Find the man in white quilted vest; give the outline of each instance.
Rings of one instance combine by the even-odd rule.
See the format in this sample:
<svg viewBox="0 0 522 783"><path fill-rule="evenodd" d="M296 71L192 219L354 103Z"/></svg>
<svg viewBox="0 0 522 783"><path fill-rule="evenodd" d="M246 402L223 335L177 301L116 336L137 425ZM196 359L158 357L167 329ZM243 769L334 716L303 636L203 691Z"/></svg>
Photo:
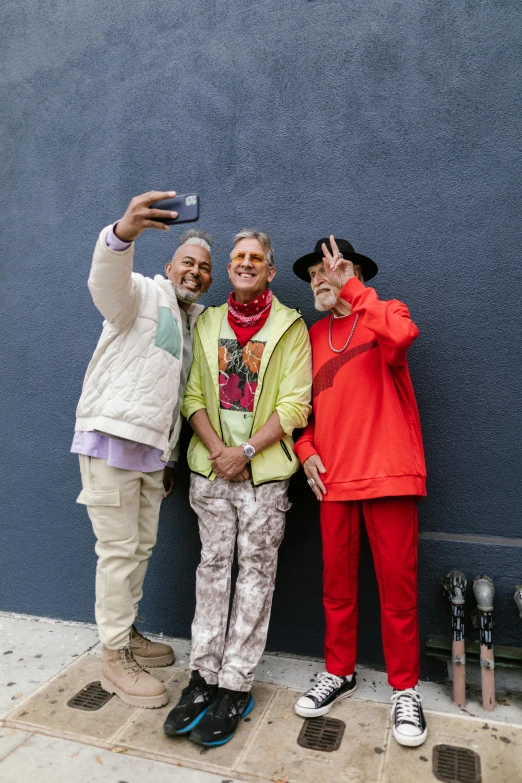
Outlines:
<svg viewBox="0 0 522 783"><path fill-rule="evenodd" d="M159 218L177 217L176 213L149 208L154 202L174 196L175 192L150 192L133 198L120 221L103 229L96 244L88 285L94 302L104 319L102 334L88 367L78 407L72 452L79 454L82 486L77 502L86 505L97 541L96 601L95 614L102 646L102 687L132 706L158 708L169 702L165 686L145 669L173 664L174 656L171 646L146 639L134 628L147 565L156 540L161 499L171 494L175 484L174 464L180 427L180 411L192 358L192 339L195 322L203 307L194 303L207 291L211 283L211 238L200 230L188 230L165 270L165 277L157 275L152 279L133 272L134 242L145 229L170 230Z"/></svg>

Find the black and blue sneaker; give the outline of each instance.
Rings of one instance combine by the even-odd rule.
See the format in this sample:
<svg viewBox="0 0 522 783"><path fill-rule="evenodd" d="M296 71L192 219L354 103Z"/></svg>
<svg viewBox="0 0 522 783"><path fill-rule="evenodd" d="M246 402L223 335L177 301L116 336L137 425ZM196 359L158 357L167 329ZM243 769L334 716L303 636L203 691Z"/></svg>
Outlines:
<svg viewBox="0 0 522 783"><path fill-rule="evenodd" d="M242 692L220 688L215 699L204 716L190 735L190 739L196 743L209 747L222 745L231 740L235 733L241 720L247 717L254 707L254 698L250 692Z"/></svg>
<svg viewBox="0 0 522 783"><path fill-rule="evenodd" d="M192 671L188 686L183 689L181 698L178 703L170 712L164 724L164 733L170 736L184 735L192 731L208 710L209 706L216 696L218 690L217 685L209 685L198 671Z"/></svg>

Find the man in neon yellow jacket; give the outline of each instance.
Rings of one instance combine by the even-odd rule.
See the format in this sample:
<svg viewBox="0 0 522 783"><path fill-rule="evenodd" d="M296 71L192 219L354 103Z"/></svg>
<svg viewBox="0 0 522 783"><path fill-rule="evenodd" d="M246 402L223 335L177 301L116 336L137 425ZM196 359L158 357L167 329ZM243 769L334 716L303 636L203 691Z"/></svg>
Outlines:
<svg viewBox="0 0 522 783"><path fill-rule="evenodd" d="M182 410L195 432L187 452L191 474L190 503L198 515L202 550L196 585L196 611L192 627L191 678L177 706L170 712L163 730L170 735L188 734L194 742L209 746L222 745L233 737L240 720L250 712L254 704L250 692L256 667L264 651L276 572L278 547L283 539L289 478L300 467L293 451L292 431L305 426L311 409L311 351L307 330L299 312L283 305L272 295L269 285L276 273L270 239L266 234L246 229L235 236L228 272L234 291L225 305L209 308L198 319L194 342L194 357ZM239 571L227 634L231 573L236 538Z"/></svg>

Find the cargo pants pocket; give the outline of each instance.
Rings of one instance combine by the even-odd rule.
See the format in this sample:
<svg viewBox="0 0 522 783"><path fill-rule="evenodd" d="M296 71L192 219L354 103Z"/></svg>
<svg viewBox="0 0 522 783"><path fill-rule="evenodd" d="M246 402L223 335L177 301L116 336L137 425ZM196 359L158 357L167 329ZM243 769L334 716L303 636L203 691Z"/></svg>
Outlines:
<svg viewBox="0 0 522 783"><path fill-rule="evenodd" d="M121 493L119 488L93 489L97 486L110 484L112 470L116 474L116 470L107 465L105 460L80 455L80 460L83 488L77 498L76 503L86 506L93 528L94 534L100 543L111 543L126 540L132 537L132 532L128 515L121 506ZM101 471L104 479L97 474Z"/></svg>
<svg viewBox="0 0 522 783"><path fill-rule="evenodd" d="M267 542L268 546L278 548L283 540L286 521L286 512L292 507L286 495L276 498L273 512L268 520L267 531Z"/></svg>
<svg viewBox="0 0 522 783"><path fill-rule="evenodd" d="M83 489L77 499L77 503L86 505L96 538L102 543L113 543L129 539L132 535L129 522L126 514L122 513L119 490L105 491L94 491Z"/></svg>

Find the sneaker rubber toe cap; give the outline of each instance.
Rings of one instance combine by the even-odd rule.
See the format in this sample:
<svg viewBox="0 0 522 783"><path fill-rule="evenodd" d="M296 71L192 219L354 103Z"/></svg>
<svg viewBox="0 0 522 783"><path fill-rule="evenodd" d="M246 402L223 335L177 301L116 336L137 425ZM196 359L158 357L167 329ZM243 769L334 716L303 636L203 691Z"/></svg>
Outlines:
<svg viewBox="0 0 522 783"><path fill-rule="evenodd" d="M168 715L164 723L163 729L165 733L169 734L178 732L179 730L184 728L184 726L190 722L190 718L187 716L185 721L181 712L175 708L168 714Z"/></svg>
<svg viewBox="0 0 522 783"><path fill-rule="evenodd" d="M315 709L316 705L314 701L310 698L306 696L301 696L296 703L296 706L305 709Z"/></svg>
<svg viewBox="0 0 522 783"><path fill-rule="evenodd" d="M411 724L407 724L403 723L396 727L396 731L400 734L406 737L417 737L422 735L422 729Z"/></svg>

